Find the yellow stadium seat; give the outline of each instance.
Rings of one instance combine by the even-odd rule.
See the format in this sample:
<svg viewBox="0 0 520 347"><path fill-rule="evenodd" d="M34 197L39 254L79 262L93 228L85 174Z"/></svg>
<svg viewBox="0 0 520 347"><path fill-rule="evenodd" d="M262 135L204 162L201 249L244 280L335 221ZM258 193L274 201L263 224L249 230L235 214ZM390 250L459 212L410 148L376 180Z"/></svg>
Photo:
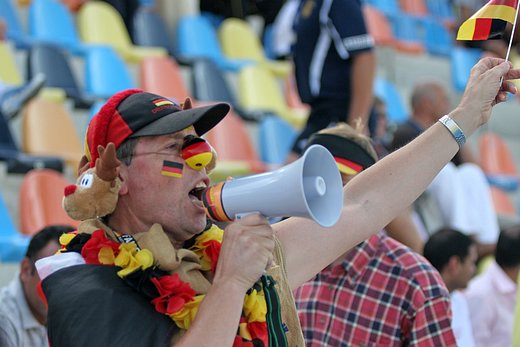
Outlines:
<svg viewBox="0 0 520 347"><path fill-rule="evenodd" d="M34 155L48 155L62 157L75 173L79 162L83 154L82 142L79 137L72 119L69 113L65 108L63 103L58 103L38 97L29 103L22 115L22 147L24 152Z"/></svg>
<svg viewBox="0 0 520 347"><path fill-rule="evenodd" d="M239 73L238 86L238 95L239 103L244 110L272 113L283 119L296 128L301 130L307 119L308 115L308 111L304 109L290 109L287 104L283 93L281 87L273 74L263 66L257 65L243 67Z"/></svg>
<svg viewBox="0 0 520 347"><path fill-rule="evenodd" d="M278 76L284 77L290 74L292 70L292 65L286 61L276 61L267 59L265 55L264 49L259 39L250 26L246 21L236 18L229 18L224 20L219 29L219 39L223 53L227 57L232 59L249 60L265 66Z"/></svg>
<svg viewBox="0 0 520 347"><path fill-rule="evenodd" d="M164 56L168 55L167 51L163 48L159 47L149 47L135 46L132 42L120 14L109 4L101 1L87 1L80 9L77 16L77 20L79 32L82 41L89 44L108 45L112 47L129 63L139 63L144 57L151 56Z"/></svg>
<svg viewBox="0 0 520 347"><path fill-rule="evenodd" d="M0 81L8 85L17 86L21 85L23 83L23 79L18 69L15 58L14 54L13 49L9 43L5 41L0 41Z"/></svg>

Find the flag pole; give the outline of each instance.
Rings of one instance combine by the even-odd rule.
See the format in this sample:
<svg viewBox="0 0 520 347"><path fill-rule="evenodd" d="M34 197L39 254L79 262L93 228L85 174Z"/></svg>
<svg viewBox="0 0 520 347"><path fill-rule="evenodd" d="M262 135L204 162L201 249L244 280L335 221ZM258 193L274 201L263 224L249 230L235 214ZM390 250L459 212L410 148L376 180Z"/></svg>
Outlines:
<svg viewBox="0 0 520 347"><path fill-rule="evenodd" d="M517 22L518 13L520 2L520 1L517 1L517 4L515 14L515 18L513 24L511 35L506 55L505 60L508 61L510 52L512 45L513 38L515 33L515 30Z"/></svg>

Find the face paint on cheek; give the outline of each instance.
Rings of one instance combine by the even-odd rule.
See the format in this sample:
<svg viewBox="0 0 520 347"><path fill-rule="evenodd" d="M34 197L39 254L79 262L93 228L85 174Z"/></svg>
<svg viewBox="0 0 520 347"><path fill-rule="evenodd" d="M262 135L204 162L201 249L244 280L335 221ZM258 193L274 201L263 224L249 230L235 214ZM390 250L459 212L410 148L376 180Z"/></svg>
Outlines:
<svg viewBox="0 0 520 347"><path fill-rule="evenodd" d="M183 165L182 163L164 160L163 162L163 166L161 170L162 175L171 177L180 178L182 177Z"/></svg>

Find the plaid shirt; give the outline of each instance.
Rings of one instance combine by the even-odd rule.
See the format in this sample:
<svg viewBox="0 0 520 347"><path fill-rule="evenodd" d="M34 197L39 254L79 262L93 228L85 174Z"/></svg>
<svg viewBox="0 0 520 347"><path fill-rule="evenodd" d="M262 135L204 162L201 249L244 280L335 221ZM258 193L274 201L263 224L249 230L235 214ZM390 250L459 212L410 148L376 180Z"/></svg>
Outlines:
<svg viewBox="0 0 520 347"><path fill-rule="evenodd" d="M451 311L449 294L439 273L422 257L396 241L381 233L360 244L348 254L341 263L327 267L312 280L295 291L295 297L305 339L308 346L456 346L455 338L451 329Z"/></svg>

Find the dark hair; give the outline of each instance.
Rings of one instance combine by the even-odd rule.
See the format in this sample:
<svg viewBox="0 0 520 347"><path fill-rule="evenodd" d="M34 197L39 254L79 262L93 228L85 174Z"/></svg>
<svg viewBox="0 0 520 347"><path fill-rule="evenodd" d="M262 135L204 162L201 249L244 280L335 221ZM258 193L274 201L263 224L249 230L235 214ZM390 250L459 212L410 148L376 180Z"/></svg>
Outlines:
<svg viewBox="0 0 520 347"><path fill-rule="evenodd" d="M32 237L26 252L25 256L34 262L34 261L38 260L38 254L50 241L54 241L59 244L59 239L62 234L70 232L75 230L72 226L56 225L51 225L53 226L48 226L42 229Z"/></svg>
<svg viewBox="0 0 520 347"><path fill-rule="evenodd" d="M497 243L495 253L495 259L497 263L500 267L512 267L520 265L520 225L513 225L501 231Z"/></svg>
<svg viewBox="0 0 520 347"><path fill-rule="evenodd" d="M451 257L456 255L462 262L468 256L470 247L474 242L470 237L457 230L446 227L440 229L430 236L424 246L423 253L424 257L440 272L448 264Z"/></svg>
<svg viewBox="0 0 520 347"><path fill-rule="evenodd" d="M124 141L124 142L120 144L116 151L116 157L121 161L128 167L131 163L134 153L138 138L129 138Z"/></svg>

